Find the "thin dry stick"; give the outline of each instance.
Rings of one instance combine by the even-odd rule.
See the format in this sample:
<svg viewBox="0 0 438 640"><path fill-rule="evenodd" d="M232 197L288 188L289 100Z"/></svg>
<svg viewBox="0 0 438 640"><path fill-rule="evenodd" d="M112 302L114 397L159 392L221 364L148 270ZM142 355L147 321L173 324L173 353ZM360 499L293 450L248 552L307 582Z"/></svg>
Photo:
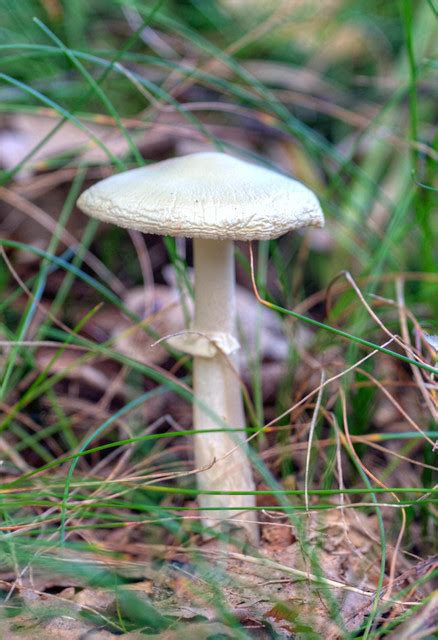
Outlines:
<svg viewBox="0 0 438 640"><path fill-rule="evenodd" d="M17 469L24 473L28 472L32 469L22 457L19 453L15 451L14 447L9 444L6 439L0 436L0 450L6 457L10 459ZM4 461L2 458L0 461L0 465L3 465Z"/></svg>
<svg viewBox="0 0 438 640"><path fill-rule="evenodd" d="M332 283L339 277L344 276L352 287L357 295L360 301L369 314L382 330L385 333L393 339L398 344L403 348L410 357L417 360L423 364L425 363L412 348L399 337L391 332L374 312L366 301L360 289L351 274L347 271L344 271L336 277ZM330 291L331 284L329 288Z"/></svg>
<svg viewBox="0 0 438 640"><path fill-rule="evenodd" d="M374 442L373 438L377 435L372 433L372 438L366 436L351 436L352 442L364 444L383 452L387 455L396 457L414 465L433 470L438 472L438 466L427 464L413 458L409 458L382 446ZM283 453L303 451L307 450L308 442L293 442L295 443L284 445L275 445L264 451L260 454L263 459L266 460L278 455L279 452ZM334 438L327 438L316 441L313 446L320 448L324 448L334 445L338 446L337 430Z"/></svg>
<svg viewBox="0 0 438 640"><path fill-rule="evenodd" d="M433 471L438 472L438 467L434 465L430 465L422 462L413 458L410 458L392 450L373 442L371 442L365 438L355 437L357 438L352 438L352 442L361 442L366 444L372 448L382 452L386 455L395 457L408 463L426 469L430 469Z"/></svg>
<svg viewBox="0 0 438 640"><path fill-rule="evenodd" d="M75 165L74 167L60 168L55 171L38 175L33 174L21 176L18 184L14 184L14 193L22 196L28 199L41 195L45 195L55 187L63 183L71 183L74 179L79 169ZM36 116L45 116L59 119L59 114L53 109L36 108Z"/></svg>
<svg viewBox="0 0 438 640"><path fill-rule="evenodd" d="M279 563L265 558L259 558L242 554L236 552L229 551L220 554L253 564L270 567L273 569L300 578L307 579L316 584L322 584L368 597L372 598L376 596L374 591L366 591L350 585L323 577L317 576ZM388 598L384 599L395 604L401 604L407 606L417 606L418 602L401 601Z"/></svg>
<svg viewBox="0 0 438 640"><path fill-rule="evenodd" d="M152 104L158 109L160 104L160 102L149 89L146 88L141 82L132 72L119 62L114 63L114 69L118 70L123 75L128 79L137 90L148 102Z"/></svg>
<svg viewBox="0 0 438 640"><path fill-rule="evenodd" d="M80 345L70 344L63 344L59 342L52 341L22 340L9 340L7 341L0 341L0 347L26 346L31 348L34 347L51 347L59 349L61 345L63 349L70 350L74 350L83 352L85 351L84 347Z"/></svg>
<svg viewBox="0 0 438 640"><path fill-rule="evenodd" d="M358 367L358 371L359 371L365 376L369 378L385 395L390 401L398 410L405 419L407 421L411 424L416 431L420 433L425 440L431 445L432 449L434 448L435 444L433 441L424 431L409 415L381 383L380 381L367 371Z"/></svg>
<svg viewBox="0 0 438 640"><path fill-rule="evenodd" d="M114 376L105 392L102 396L97 404L99 410L102 411L107 411L107 410L113 399L118 390L122 387L123 383L129 368L128 365L123 365L118 373Z"/></svg>
<svg viewBox="0 0 438 640"><path fill-rule="evenodd" d="M342 459L341 452L341 442L339 433L339 429L335 429L336 449L336 463L338 474L339 484L339 488L341 492L339 496L340 501L340 505L341 509L344 505L345 501L343 490L345 486L343 479ZM333 418L336 422L336 418L333 413ZM344 527L345 525L345 517L344 519Z"/></svg>
<svg viewBox="0 0 438 640"><path fill-rule="evenodd" d="M135 32L142 28L139 35L142 41L160 58L172 58L176 57L177 53L173 47L154 29L150 26L145 24L144 20L134 6L130 7L123 7L122 11L131 30Z"/></svg>
<svg viewBox="0 0 438 640"><path fill-rule="evenodd" d="M399 273L387 273L379 275L379 281L383 283L393 281L396 277L401 276L408 281L413 281L430 282L434 283L438 282L438 274L434 274L430 272L414 272L406 271ZM327 287L309 296L294 307L294 311L298 313L304 313L314 306L323 302L327 296ZM347 290L348 286L344 283L337 280L331 283L331 287L335 293L340 294ZM377 276L363 276L357 279L362 283L366 284L375 280Z"/></svg>
<svg viewBox="0 0 438 640"><path fill-rule="evenodd" d="M432 487L431 487L430 491L422 496L416 500L417 503L423 501L429 497L437 490L438 486L438 484L436 484ZM433 509L433 507L431 504L431 509Z"/></svg>
<svg viewBox="0 0 438 640"><path fill-rule="evenodd" d="M314 432L321 404L323 391L323 386L325 379L325 372L321 371L320 386L316 401L316 402L309 429L308 444L305 467L304 492L306 510L308 511L309 507L309 498L308 489L309 481L310 459L311 452Z"/></svg>
<svg viewBox="0 0 438 640"><path fill-rule="evenodd" d="M360 458L357 454L350 436L347 415L346 396L341 386L339 390L341 401L343 419L343 423L345 434L350 450L356 461L365 473L369 477L381 487L388 490L397 502L400 502L398 495L394 493L371 472L362 462ZM407 521L405 508L401 507L402 519L402 523L393 552L391 560L388 586L385 593L385 599L389 599L390 595L392 591L395 577L396 566L398 555L405 530Z"/></svg>

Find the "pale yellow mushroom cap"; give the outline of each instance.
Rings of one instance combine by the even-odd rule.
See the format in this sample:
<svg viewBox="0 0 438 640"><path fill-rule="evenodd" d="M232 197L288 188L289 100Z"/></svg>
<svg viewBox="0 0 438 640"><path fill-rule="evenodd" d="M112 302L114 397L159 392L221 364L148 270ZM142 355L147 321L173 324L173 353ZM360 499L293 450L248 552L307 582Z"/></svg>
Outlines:
<svg viewBox="0 0 438 640"><path fill-rule="evenodd" d="M313 192L299 182L273 171L235 158L224 153L206 152L179 157L118 174L103 180L85 191L78 200L78 206L86 213L105 222L154 234L212 239L254 240L276 238L291 230L309 226L323 226L324 220L319 202Z"/></svg>

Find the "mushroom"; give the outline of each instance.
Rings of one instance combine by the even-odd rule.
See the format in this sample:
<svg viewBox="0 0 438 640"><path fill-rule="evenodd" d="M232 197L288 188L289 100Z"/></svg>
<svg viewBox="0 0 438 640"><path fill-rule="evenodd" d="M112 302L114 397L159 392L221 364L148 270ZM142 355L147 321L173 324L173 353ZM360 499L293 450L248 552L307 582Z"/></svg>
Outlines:
<svg viewBox="0 0 438 640"><path fill-rule="evenodd" d="M255 496L251 494L255 487L244 433L245 421L236 354L239 348L236 332L234 242L276 238L291 230L311 225L322 226L323 216L317 197L301 183L268 169L242 161L223 153L203 152L172 159L112 176L94 185L81 195L77 204L84 212L103 221L147 233L193 238L195 281L195 310L192 330L170 339L171 345L193 356L194 429L203 431L194 436L194 448L203 524L211 528L223 527L226 523L245 530L249 540L256 544L258 540L258 529L252 508L255 504ZM207 494L213 490L221 490L222 495ZM229 495L229 492L243 492L243 495Z"/></svg>

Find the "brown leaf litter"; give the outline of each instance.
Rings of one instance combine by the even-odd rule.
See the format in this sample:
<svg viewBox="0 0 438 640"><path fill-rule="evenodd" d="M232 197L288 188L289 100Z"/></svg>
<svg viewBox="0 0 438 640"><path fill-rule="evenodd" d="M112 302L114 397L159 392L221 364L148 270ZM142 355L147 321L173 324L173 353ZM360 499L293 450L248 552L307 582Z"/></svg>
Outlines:
<svg viewBox="0 0 438 640"><path fill-rule="evenodd" d="M90 566L103 567L125 581L116 589L87 586L76 579L71 581L54 572L49 576L35 567L31 574L23 572L18 599L26 604L26 612L2 622L4 640L42 635L49 640L57 635L72 640L121 638L129 640L145 637L141 632L113 627L137 611L156 612L159 617L154 637L170 640L177 637L182 623L187 637L206 638L215 633L235 637L220 611L226 611L254 638L273 638L271 631L281 638L342 638L345 630L353 630L364 620L372 607L379 578L380 548L375 542L377 531L376 518L350 509L334 510L297 515L295 524L279 513L264 515L261 546L257 553L215 540L184 547L132 543L102 542L96 555L90 552L79 557ZM390 601L384 602L386 583L379 603L385 610L400 613L411 610L412 601L426 597L426 592L408 587L437 567L436 560L409 566L394 582ZM436 597L432 596L418 614L405 624L406 630L430 627L436 606ZM328 599L333 599L339 612L338 622L333 621ZM66 551L63 562L77 561L78 556ZM142 629L151 632L147 614ZM404 629L402 638L409 638Z"/></svg>

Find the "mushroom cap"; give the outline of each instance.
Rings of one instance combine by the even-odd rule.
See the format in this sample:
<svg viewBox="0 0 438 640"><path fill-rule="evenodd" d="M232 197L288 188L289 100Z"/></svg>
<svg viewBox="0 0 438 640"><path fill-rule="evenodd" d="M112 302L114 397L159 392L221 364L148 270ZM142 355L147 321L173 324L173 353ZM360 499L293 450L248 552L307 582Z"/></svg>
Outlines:
<svg viewBox="0 0 438 640"><path fill-rule="evenodd" d="M322 227L324 220L318 199L310 190L299 182L266 168L245 162L223 153L203 152L167 160L155 164L114 175L96 184L83 193L78 201L78 206L86 213L105 222L154 234L212 239L254 240L276 238L292 230L311 225Z"/></svg>

